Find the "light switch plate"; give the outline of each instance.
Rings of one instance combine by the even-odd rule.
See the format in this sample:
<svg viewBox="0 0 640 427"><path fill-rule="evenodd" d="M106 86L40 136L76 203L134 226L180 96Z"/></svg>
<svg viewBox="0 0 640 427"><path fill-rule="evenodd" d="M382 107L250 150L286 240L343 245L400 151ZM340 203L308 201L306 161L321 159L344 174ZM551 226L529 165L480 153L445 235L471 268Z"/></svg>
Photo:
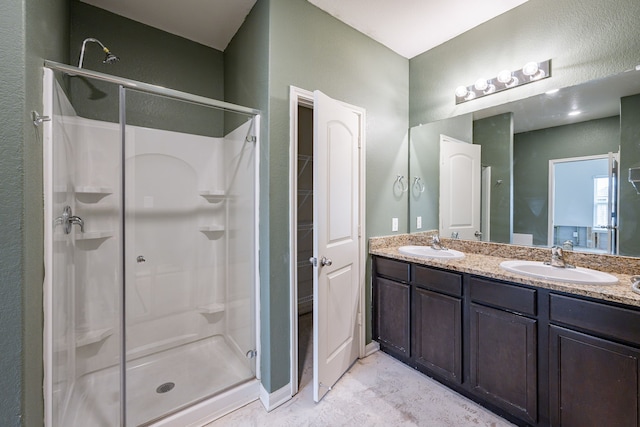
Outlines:
<svg viewBox="0 0 640 427"><path fill-rule="evenodd" d="M392 218L392 231L398 231L399 226L398 219L399 218Z"/></svg>
<svg viewBox="0 0 640 427"><path fill-rule="evenodd" d="M417 216L416 221L416 227L417 229L421 229L422 227L422 218L421 216Z"/></svg>

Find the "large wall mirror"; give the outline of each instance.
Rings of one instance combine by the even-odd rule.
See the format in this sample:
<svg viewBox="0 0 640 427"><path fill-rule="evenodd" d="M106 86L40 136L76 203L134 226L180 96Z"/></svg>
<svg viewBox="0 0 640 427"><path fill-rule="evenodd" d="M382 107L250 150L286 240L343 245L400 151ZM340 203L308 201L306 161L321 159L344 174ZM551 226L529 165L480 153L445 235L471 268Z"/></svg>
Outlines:
<svg viewBox="0 0 640 427"><path fill-rule="evenodd" d="M463 115L411 128L409 151L409 233L442 228L440 182L441 167L440 142L443 135L464 143L478 144L481 148L481 173L476 179L481 202L471 213L480 217L478 234L471 238L488 241L539 246L546 246L571 242L575 250L633 256L640 256L640 195L629 180L629 169L640 167L640 70L635 69L612 76ZM449 191L470 191L454 188Z"/></svg>

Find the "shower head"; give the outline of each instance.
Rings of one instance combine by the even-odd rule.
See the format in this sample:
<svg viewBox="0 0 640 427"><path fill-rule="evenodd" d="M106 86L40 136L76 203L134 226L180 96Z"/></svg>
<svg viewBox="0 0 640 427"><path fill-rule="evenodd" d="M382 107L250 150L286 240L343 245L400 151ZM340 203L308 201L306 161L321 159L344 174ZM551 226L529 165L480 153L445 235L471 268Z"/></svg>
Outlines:
<svg viewBox="0 0 640 427"><path fill-rule="evenodd" d="M115 62L119 61L119 57L118 57L113 54L106 48L102 49L104 50L106 55L104 61L103 59L103 63L107 64L111 64Z"/></svg>
<svg viewBox="0 0 640 427"><path fill-rule="evenodd" d="M110 50L102 43L98 40L94 38L87 38L83 41L81 51L78 68L82 68L86 44L89 42L93 42L99 44L102 48L102 49L106 56L102 63L111 64L115 62L119 61L119 58L110 52Z"/></svg>

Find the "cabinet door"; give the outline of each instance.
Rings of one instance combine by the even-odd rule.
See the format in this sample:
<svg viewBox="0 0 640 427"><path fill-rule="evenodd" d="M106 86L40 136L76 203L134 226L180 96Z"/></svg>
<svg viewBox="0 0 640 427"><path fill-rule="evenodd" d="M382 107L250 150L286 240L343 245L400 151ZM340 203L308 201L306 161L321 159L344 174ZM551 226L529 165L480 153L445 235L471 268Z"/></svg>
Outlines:
<svg viewBox="0 0 640 427"><path fill-rule="evenodd" d="M461 299L415 287L413 302L412 337L412 353L416 366L420 369L425 369L457 383L462 383L461 327Z"/></svg>
<svg viewBox="0 0 640 427"><path fill-rule="evenodd" d="M555 326L550 326L550 418L553 426L573 427L610 426L623 427L639 425L640 409L638 390L640 371L639 367L640 351L636 349Z"/></svg>
<svg viewBox="0 0 640 427"><path fill-rule="evenodd" d="M475 304L470 304L470 381L473 392L525 421L535 424L537 420L537 341L536 320L504 311L489 308Z"/></svg>
<svg viewBox="0 0 640 427"><path fill-rule="evenodd" d="M375 297L376 311L377 339L383 350L401 359L405 359L409 357L410 341L410 325L409 321L410 317L410 289L409 285L378 277L376 280L376 293Z"/></svg>

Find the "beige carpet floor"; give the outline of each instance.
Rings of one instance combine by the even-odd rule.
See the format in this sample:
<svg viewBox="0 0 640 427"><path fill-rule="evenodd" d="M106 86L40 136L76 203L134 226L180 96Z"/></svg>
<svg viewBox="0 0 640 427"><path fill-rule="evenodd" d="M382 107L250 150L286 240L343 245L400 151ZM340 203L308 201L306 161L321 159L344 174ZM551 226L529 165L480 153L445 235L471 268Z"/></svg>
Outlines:
<svg viewBox="0 0 640 427"><path fill-rule="evenodd" d="M509 422L383 353L377 352L356 362L319 404L313 403L311 339L308 335L311 315L300 318L301 363L302 371L299 393L288 402L267 414L259 400L209 424L208 427L234 426L276 426L280 427L351 426L361 427L378 426L478 427L487 426L495 427L512 426Z"/></svg>

